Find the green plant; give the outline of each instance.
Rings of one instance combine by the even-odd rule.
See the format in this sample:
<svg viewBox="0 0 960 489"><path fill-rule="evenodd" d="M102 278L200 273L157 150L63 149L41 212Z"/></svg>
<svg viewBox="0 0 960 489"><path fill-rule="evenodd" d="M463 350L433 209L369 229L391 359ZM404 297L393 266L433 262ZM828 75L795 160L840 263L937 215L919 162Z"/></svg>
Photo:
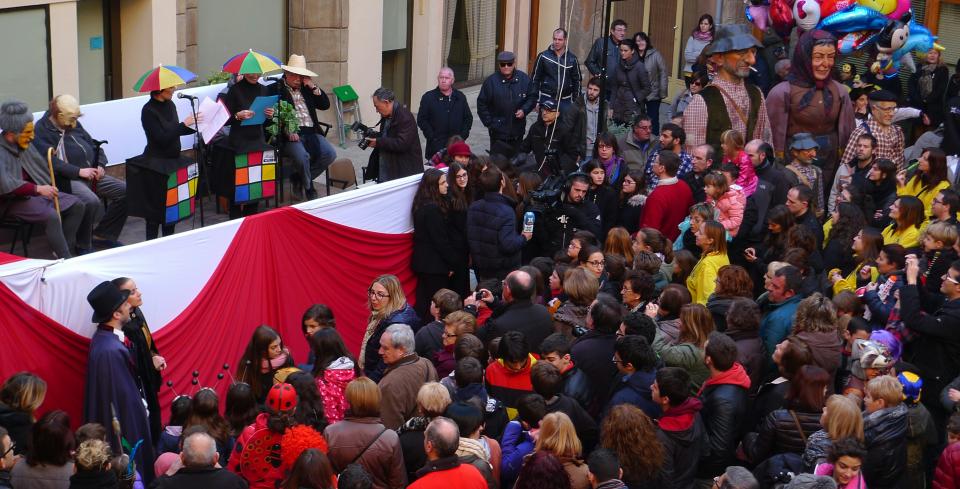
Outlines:
<svg viewBox="0 0 960 489"><path fill-rule="evenodd" d="M217 70L215 70L210 72L206 79L206 85L212 85L227 82L232 75L229 73Z"/></svg>
<svg viewBox="0 0 960 489"><path fill-rule="evenodd" d="M270 122L265 129L270 138L271 142L276 138L281 131L286 135L298 133L299 129L299 120L298 120L295 107L291 104L285 101L281 100L274 107L274 115L270 118Z"/></svg>

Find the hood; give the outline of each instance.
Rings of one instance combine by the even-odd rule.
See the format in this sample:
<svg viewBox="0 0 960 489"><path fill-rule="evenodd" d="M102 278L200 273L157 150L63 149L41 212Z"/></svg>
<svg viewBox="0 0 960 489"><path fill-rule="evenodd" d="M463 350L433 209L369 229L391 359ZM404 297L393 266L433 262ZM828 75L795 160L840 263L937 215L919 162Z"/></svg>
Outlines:
<svg viewBox="0 0 960 489"><path fill-rule="evenodd" d="M702 394L705 389L709 386L726 384L738 386L746 389L750 389L751 381L745 369L739 362L735 362L733 366L728 370L706 380L698 393L698 396Z"/></svg>
<svg viewBox="0 0 960 489"><path fill-rule="evenodd" d="M907 419L908 411L905 405L902 403L894 407L881 409L872 413L864 415L864 426L865 438L869 444L887 442L899 439L905 439L907 431Z"/></svg>
<svg viewBox="0 0 960 489"><path fill-rule="evenodd" d="M659 421L659 427L665 431L676 432L689 430L695 422L697 414L703 407L701 401L695 397L690 396L679 406L672 407L665 412Z"/></svg>
<svg viewBox="0 0 960 489"><path fill-rule="evenodd" d="M652 392L650 387L655 380L655 371L638 371L623 379L623 382L626 386L646 398L652 398Z"/></svg>
<svg viewBox="0 0 960 489"><path fill-rule="evenodd" d="M337 359L330 363L326 370L341 370L354 369L355 366L353 361L348 357L344 356Z"/></svg>
<svg viewBox="0 0 960 489"><path fill-rule="evenodd" d="M382 323L386 326L400 323L410 325L420 324L419 317L413 308L409 304L405 304L404 307L387 316Z"/></svg>
<svg viewBox="0 0 960 489"><path fill-rule="evenodd" d="M4 404L0 403L0 425L8 429L8 430L14 427L23 426L28 426L32 424L30 416L25 412L14 410Z"/></svg>
<svg viewBox="0 0 960 489"><path fill-rule="evenodd" d="M734 297L721 297L711 293L707 301L706 307L712 312L722 314L726 313L733 301Z"/></svg>
<svg viewBox="0 0 960 489"><path fill-rule="evenodd" d="M835 371L840 365L842 350L842 342L836 332L802 332L795 335L806 343L810 348L815 364L830 372Z"/></svg>

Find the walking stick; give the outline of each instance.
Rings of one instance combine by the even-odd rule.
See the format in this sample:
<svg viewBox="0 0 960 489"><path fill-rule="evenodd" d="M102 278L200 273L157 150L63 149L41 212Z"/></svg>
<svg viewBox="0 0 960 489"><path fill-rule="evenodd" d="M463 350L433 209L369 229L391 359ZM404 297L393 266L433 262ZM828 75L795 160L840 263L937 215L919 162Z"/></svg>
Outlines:
<svg viewBox="0 0 960 489"><path fill-rule="evenodd" d="M56 184L52 161L53 147L47 149L47 156L48 170L50 175L51 181L51 185L56 189ZM60 206L58 194L54 194L53 200L58 217L62 222L62 217L60 211Z"/></svg>

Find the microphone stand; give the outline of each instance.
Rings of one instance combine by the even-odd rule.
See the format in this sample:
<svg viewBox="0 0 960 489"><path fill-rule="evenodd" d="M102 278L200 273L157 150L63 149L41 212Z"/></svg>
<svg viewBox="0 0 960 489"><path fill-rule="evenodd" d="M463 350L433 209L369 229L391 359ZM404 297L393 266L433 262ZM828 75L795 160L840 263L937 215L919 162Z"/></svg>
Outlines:
<svg viewBox="0 0 960 489"><path fill-rule="evenodd" d="M198 166L198 190L193 200L198 203L201 227L205 227L204 210L203 206L204 200L199 183L202 182L208 195L210 192L210 185L208 176L205 170L206 162L206 151L205 144L199 129L199 123L197 120L197 107L195 103L198 99L195 97L188 97L190 103L191 109L194 119L194 149Z"/></svg>

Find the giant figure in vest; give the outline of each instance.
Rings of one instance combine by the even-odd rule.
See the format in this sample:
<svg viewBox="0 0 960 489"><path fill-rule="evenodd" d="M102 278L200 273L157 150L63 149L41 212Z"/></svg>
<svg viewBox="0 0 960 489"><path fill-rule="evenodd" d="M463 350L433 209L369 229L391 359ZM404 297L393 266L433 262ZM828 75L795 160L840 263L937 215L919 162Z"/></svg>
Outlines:
<svg viewBox="0 0 960 489"><path fill-rule="evenodd" d="M734 129L743 134L746 140L759 139L770 141L768 116L761 90L746 81L756 61L757 48L761 46L745 24L731 24L718 27L714 41L708 48L710 62L717 66L717 74L710 84L693 97L684 114L683 127L687 136L686 143L689 151L702 144L712 144L720 155L720 134L729 129Z"/></svg>

